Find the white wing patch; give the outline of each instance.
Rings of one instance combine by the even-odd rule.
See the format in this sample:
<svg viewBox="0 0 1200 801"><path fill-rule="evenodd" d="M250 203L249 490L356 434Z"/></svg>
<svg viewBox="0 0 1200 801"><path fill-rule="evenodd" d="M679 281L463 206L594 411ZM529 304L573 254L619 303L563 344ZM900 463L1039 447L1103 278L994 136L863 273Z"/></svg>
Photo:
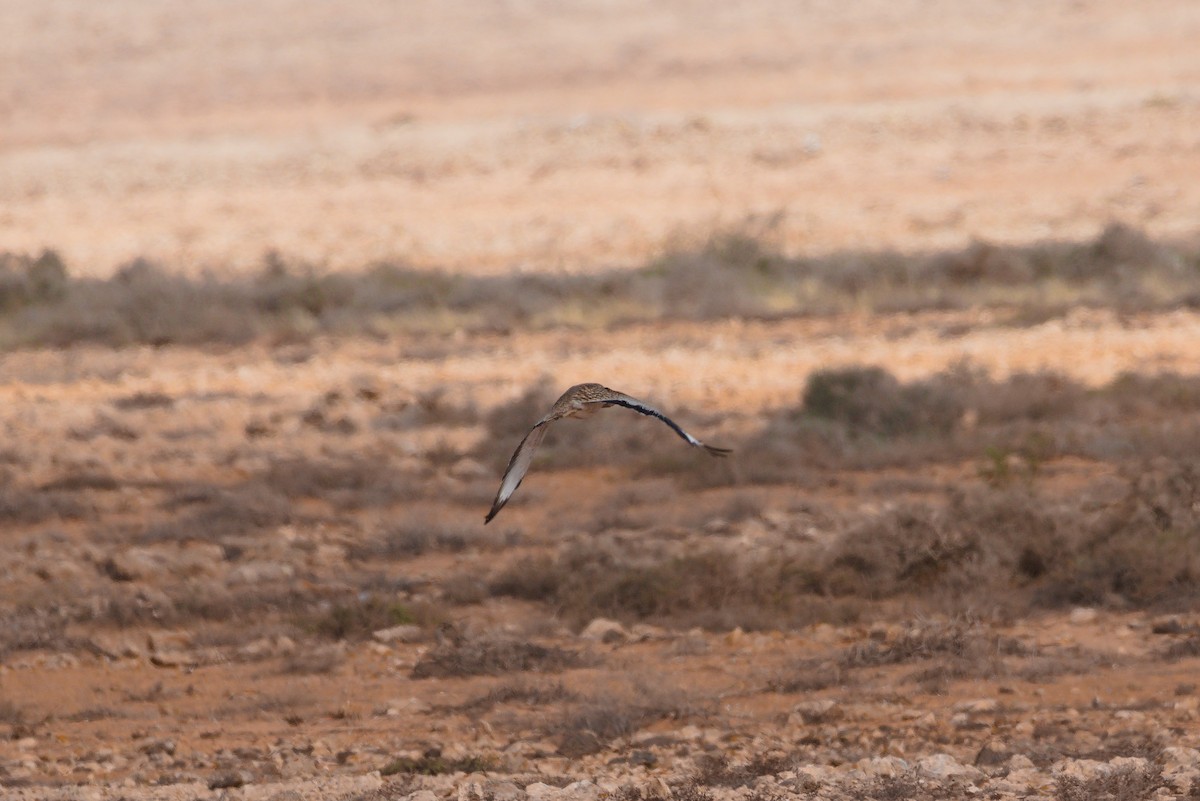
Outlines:
<svg viewBox="0 0 1200 801"><path fill-rule="evenodd" d="M485 519L485 524L491 520L507 502L519 486L530 466L535 453L546 433L548 423L544 421L538 423L524 438L512 456L502 479L498 493L491 509Z"/></svg>

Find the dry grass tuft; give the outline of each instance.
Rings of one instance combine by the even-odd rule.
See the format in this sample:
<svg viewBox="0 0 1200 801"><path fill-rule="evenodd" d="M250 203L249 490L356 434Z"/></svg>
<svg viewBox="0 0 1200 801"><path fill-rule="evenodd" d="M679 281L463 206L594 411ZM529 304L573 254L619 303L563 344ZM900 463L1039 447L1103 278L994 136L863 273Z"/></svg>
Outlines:
<svg viewBox="0 0 1200 801"><path fill-rule="evenodd" d="M591 658L576 651L519 640L499 638L484 638L440 645L422 656L409 675L414 679L493 675L522 671L554 673L591 664Z"/></svg>
<svg viewBox="0 0 1200 801"><path fill-rule="evenodd" d="M322 274L269 253L257 274L232 278L180 276L144 259L132 261L107 280L76 277L52 250L38 256L0 254L0 346L64 346L84 341L114 346L223 343L240 344L264 335L276 341L301 340L324 334L374 334L394 329L442 334L455 328L493 331L581 324L599 328L632 319L718 319L734 317L981 307L1021 307L1026 319L1043 319L1075 304L1106 305L1128 311L1192 303L1197 294L1194 251L1151 241L1137 229L1112 224L1093 241L1007 246L978 242L950 253L848 252L810 258L789 258L772 249L770 230L720 231L699 246L671 251L635 270L615 270L587 275L464 276L383 263L355 273Z"/></svg>
<svg viewBox="0 0 1200 801"><path fill-rule="evenodd" d="M654 722L664 720L682 720L707 714L707 710L699 706L678 690L642 682L636 683L627 693L607 693L584 699L564 712L559 718L548 725L547 734L556 740L560 754L569 758L577 758L602 751L618 738L625 737Z"/></svg>
<svg viewBox="0 0 1200 801"><path fill-rule="evenodd" d="M380 768L380 776L405 775L421 775L436 776L454 773L466 773L485 772L495 770L498 761L493 756L472 755L450 760L440 755L440 751L434 751L417 758L399 756Z"/></svg>
<svg viewBox="0 0 1200 801"><path fill-rule="evenodd" d="M401 602L370 595L365 597L357 596L351 600L333 604L326 612L306 621L306 627L321 636L336 640L368 638L375 631L405 624L416 624L420 622L414 610Z"/></svg>
<svg viewBox="0 0 1200 801"><path fill-rule="evenodd" d="M561 681L549 682L544 680L534 681L521 679L506 681L494 687L485 694L468 700L452 708L455 711L472 715L478 715L489 711L497 706L516 703L531 706L545 706L578 700L577 694L567 689Z"/></svg>
<svg viewBox="0 0 1200 801"><path fill-rule="evenodd" d="M698 768L692 778L696 783L708 787L722 787L737 788L750 786L757 779L764 776L773 776L798 766L802 760L796 755L789 755L778 753L756 753L748 761L741 763L732 763L727 756L707 754L701 756L698 761Z"/></svg>
<svg viewBox="0 0 1200 801"><path fill-rule="evenodd" d="M1160 768L1152 765L1140 766L1122 766L1111 770L1100 776L1085 780L1070 776L1060 776L1055 782L1055 798L1059 801L1138 801L1152 797L1158 789L1167 785Z"/></svg>

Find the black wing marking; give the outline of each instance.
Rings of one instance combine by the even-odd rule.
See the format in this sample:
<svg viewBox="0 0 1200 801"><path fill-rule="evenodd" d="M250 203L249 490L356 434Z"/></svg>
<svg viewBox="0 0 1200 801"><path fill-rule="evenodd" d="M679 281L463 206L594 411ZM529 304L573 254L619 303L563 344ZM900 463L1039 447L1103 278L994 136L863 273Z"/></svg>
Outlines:
<svg viewBox="0 0 1200 801"><path fill-rule="evenodd" d="M732 450L708 445L697 439L688 433L680 426L657 409L643 402L629 396L619 395L604 400L590 401L590 403L601 403L607 405L619 405L633 410L639 413L659 419L667 425L691 446L704 448L709 454L719 457L727 456Z"/></svg>

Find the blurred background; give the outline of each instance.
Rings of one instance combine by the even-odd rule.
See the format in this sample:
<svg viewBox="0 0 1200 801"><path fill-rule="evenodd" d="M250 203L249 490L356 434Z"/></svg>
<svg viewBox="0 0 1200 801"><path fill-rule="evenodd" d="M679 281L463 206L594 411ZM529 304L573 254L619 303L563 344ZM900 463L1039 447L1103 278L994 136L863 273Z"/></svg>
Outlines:
<svg viewBox="0 0 1200 801"><path fill-rule="evenodd" d="M976 237L1007 243L1090 236L1112 219L1170 236L1193 234L1200 209L1200 53L1200 8L1184 0L1040 2L891 0L722 3L705 0L556 2L543 0L306 3L296 0L178 2L57 0L34 4L9 0L0 11L0 251L57 250L74 273L105 276L133 258L148 258L173 270L230 272L258 265L268 250L322 269L360 269L382 258L466 272L574 271L643 262L664 247L752 221L788 253L957 247Z"/></svg>
<svg viewBox="0 0 1200 801"><path fill-rule="evenodd" d="M0 787L31 785L28 797L78 799L78 784L119 784L123 798L201 797L209 789L291 783L272 797L400 799L419 787L468 798L551 798L544 783L597 782L566 798L634 798L651 775L668 798L832 798L963 797L1135 798L1200 792L1200 379L1200 9L1196 0L661 0L190 0L0 0L0 600ZM687 447L659 422L620 409L552 428L518 494L489 527L482 523L511 452L565 387L596 380L654 404L703 441L735 451L722 461Z"/></svg>

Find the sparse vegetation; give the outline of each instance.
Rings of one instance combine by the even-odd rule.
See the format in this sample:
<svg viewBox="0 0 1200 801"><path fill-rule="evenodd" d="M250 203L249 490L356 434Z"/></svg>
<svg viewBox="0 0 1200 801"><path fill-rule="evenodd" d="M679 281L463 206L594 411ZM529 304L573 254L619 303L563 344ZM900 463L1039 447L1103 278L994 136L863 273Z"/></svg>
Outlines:
<svg viewBox="0 0 1200 801"><path fill-rule="evenodd" d="M1016 247L977 243L949 254L846 253L807 258L782 256L752 234L723 232L699 247L670 252L639 269L584 275L465 277L393 264L377 264L359 273L322 274L269 253L257 274L243 278L183 277L145 260L131 262L109 279L77 278L51 250L37 256L0 253L0 343L7 347L60 346L86 341L110 345L239 344L264 335L281 341L323 334L364 334L397 329L442 332L454 327L488 330L585 324L600 327L631 319L714 319L749 316L822 315L853 310L886 311L978 307L1019 308L1022 315L1053 314L1070 305L1112 306L1127 311L1193 304L1198 288L1197 254L1182 247L1153 242L1137 229L1113 223L1091 242L1052 242Z"/></svg>
<svg viewBox="0 0 1200 801"><path fill-rule="evenodd" d="M1152 765L1141 767L1130 766L1117 768L1095 778L1084 780L1071 776L1058 777L1055 787L1055 798L1059 801L1135 801L1151 797L1157 789L1166 785L1159 768Z"/></svg>
<svg viewBox="0 0 1200 801"><path fill-rule="evenodd" d="M676 412L692 428L720 431L745 459L700 460L654 420L613 411L600 426L556 426L539 455L539 469L586 472L592 489L562 518L530 516L519 529L482 529L475 514L491 499L503 459L563 387L541 380L508 403L484 408L464 393L356 379L352 387L322 387L298 403L255 394L253 415L233 420L236 443L216 449L164 432L165 419L193 413L193 398L238 402L237 394L110 394L63 425L63 441L97 454L46 457L33 445L0 455L0 519L10 526L22 584L3 611L0 660L29 667L68 651L78 660L146 659L165 672L255 665L266 683L324 686L358 677L374 661L409 674L415 688L383 706L340 696L338 715L383 723L393 714L428 715L514 740L513 760L611 753L633 769L691 758L696 770L668 788L678 798L704 798L723 787L758 800L824 787L797 767L869 758L883 742L947 736L905 714L885 732L866 734L848 708L888 676L887 703L920 708L931 694L957 695L975 684L1020 696L955 713L953 737L967 743L1022 704L1028 685L1149 660L1169 672L1198 656L1193 621L1166 625L1144 658L1007 636L999 628L1034 612L1082 606L1190 614L1200 594L1200 381L1191 375L1130 373L1095 387L1047 370L996 377L963 362L917 380L901 380L880 364L829 365L796 384L793 404L767 411L763 422L701 407ZM624 314L639 319L821 313L786 295L792 263L748 241L729 241L702 254L692 307L658 293L657 282L694 266L687 253L606 283ZM274 358L301 365L318 350L311 335L362 331L347 310L372 308L355 276L308 280L277 264L252 297L269 299L244 321L247 335L307 340ZM426 292L437 325L559 326L551 305L591 290L597 277L488 278L500 299L518 283L533 295L488 319L473 281L405 285L396 292ZM658 733L708 721L764 692L802 697L770 723L803 729L786 749L762 750L739 735L716 743ZM708 703L654 681L613 691L606 683L656 658L695 671L729 652L766 662ZM917 304L997 297L999 276L1042 269L1007 250L977 247L959 261L938 262L934 287ZM1112 737L1100 752L1059 721L1042 718L1025 742L1008 743L1043 768L1062 758L1157 757ZM511 757L447 756L423 743L404 758L379 749L372 760L410 793L431 775L504 769ZM152 308L138 329L157 342L204 341L202 315L170 323L171 293L190 282L158 282L146 265L124 278ZM299 732L317 721L301 695L267 692L231 695L217 708ZM127 716L120 703L186 706L195 686L169 681L55 715L64 724ZM948 796L952 788L915 771L854 781L864 797ZM1131 775L1109 783L1059 781L1060 797L1123 797L1155 779ZM59 290L19 291L5 313L20 315L68 301L77 283L68 274ZM563 623L581 632L595 618L615 618L625 629L589 647L563 638ZM871 281L822 284L819 274L805 286L885 305ZM148 444L187 469L178 477L148 473L138 458ZM402 304L373 318L370 326L430 325ZM1164 258L1113 235L1103 259ZM573 325L602 327L618 319L606 296ZM17 705L0 711L15 738L39 712ZM1127 270L1106 278L1075 270L1078 287L1127 286ZM786 652L814 624L826 624L799 655ZM337 765L367 765L368 760L350 748L336 753ZM62 570L63 553L87 553Z"/></svg>
<svg viewBox="0 0 1200 801"><path fill-rule="evenodd" d="M368 637L375 631L399 625L416 623L418 619L412 610L402 603L375 596L369 596L345 602L333 604L328 611L311 622L312 630L319 635L338 640L347 639L359 639Z"/></svg>
<svg viewBox="0 0 1200 801"><path fill-rule="evenodd" d="M634 685L628 693L607 693L584 699L570 707L547 727L547 733L556 739L559 753L570 758L576 758L601 751L614 739L632 734L650 723L666 719L678 720L702 716L706 711L680 691L642 682Z"/></svg>
<svg viewBox="0 0 1200 801"><path fill-rule="evenodd" d="M480 638L442 644L425 654L412 669L411 675L414 679L456 677L482 675L500 675L520 671L531 671L553 673L588 664L592 660L586 655L573 650L507 638Z"/></svg>
<svg viewBox="0 0 1200 801"><path fill-rule="evenodd" d="M496 764L495 757L474 755L455 759L444 758L438 753L429 753L419 757L397 757L380 768L380 775L387 776L401 774L434 776L458 772L469 773L492 770Z"/></svg>

